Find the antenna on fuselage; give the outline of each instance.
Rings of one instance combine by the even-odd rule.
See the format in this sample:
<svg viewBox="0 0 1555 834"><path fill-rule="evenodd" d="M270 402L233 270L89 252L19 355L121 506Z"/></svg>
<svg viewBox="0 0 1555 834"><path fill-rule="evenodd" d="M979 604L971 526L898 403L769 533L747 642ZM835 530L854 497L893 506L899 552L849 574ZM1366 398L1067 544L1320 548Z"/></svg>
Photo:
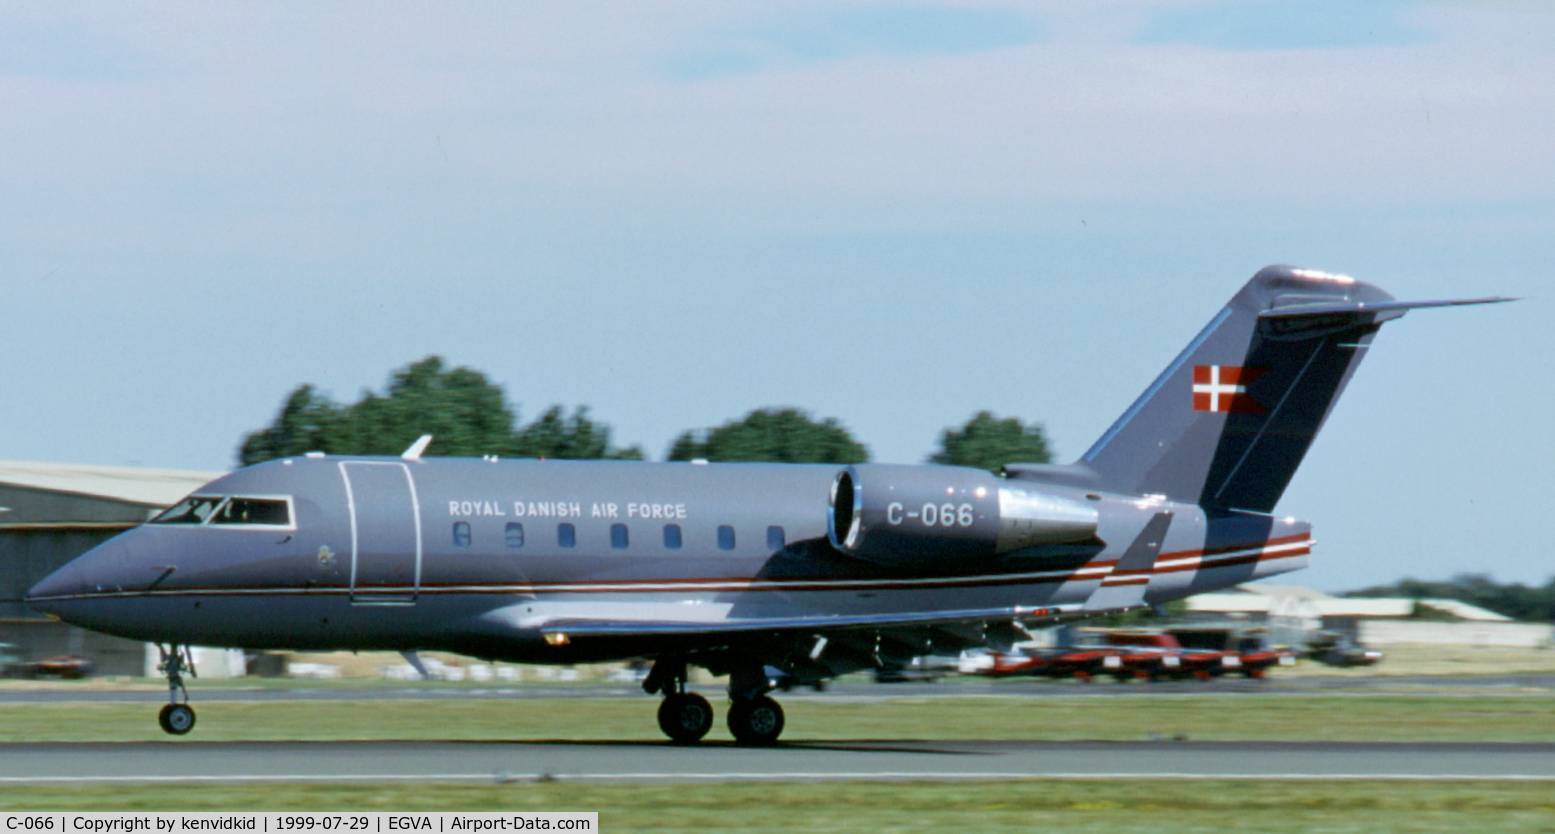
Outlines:
<svg viewBox="0 0 1555 834"><path fill-rule="evenodd" d="M402 459L409 461L418 461L433 439L433 435L429 434L423 434L401 455Z"/></svg>

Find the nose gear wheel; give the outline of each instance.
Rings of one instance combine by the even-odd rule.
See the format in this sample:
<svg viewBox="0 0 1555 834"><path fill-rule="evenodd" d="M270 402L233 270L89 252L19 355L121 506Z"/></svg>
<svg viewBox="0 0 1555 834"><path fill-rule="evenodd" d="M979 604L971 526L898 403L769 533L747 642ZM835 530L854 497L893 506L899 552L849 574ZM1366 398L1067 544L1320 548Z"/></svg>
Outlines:
<svg viewBox="0 0 1555 834"><path fill-rule="evenodd" d="M165 647L158 643L160 658L158 669L167 679L169 689L168 702L158 714L158 722L163 731L172 735L185 735L193 729L196 719L194 710L188 704L188 693L184 683L183 673L186 669L192 677L197 677L191 649L187 646L169 645Z"/></svg>

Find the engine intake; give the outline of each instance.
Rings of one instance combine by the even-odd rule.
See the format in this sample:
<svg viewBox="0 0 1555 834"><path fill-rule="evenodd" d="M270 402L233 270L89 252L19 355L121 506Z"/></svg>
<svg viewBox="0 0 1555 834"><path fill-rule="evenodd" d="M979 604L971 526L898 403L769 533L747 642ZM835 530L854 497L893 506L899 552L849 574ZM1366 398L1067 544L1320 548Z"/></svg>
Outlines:
<svg viewBox="0 0 1555 834"><path fill-rule="evenodd" d="M984 558L1034 546L1088 541L1096 536L1099 515L1097 509L1080 501L1016 486L985 471L961 467L867 464L846 467L834 479L828 514L828 537L833 547L853 557L896 567L922 567L971 558Z"/></svg>

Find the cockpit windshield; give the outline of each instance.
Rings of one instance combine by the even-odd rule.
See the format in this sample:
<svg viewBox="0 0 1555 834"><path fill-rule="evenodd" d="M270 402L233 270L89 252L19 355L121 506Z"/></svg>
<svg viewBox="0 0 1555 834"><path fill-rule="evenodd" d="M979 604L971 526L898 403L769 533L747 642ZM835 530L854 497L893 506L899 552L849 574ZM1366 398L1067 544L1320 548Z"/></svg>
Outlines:
<svg viewBox="0 0 1555 834"><path fill-rule="evenodd" d="M195 495L188 498L152 519L150 523L161 524L286 527L291 527L291 502L287 496L203 496Z"/></svg>
<svg viewBox="0 0 1555 834"><path fill-rule="evenodd" d="M206 496L192 495L153 518L150 523L159 524L187 524L196 525L204 523L223 500L222 496Z"/></svg>
<svg viewBox="0 0 1555 834"><path fill-rule="evenodd" d="M233 497L217 510L210 522L214 525L252 525L287 526L291 523L288 502L283 498Z"/></svg>

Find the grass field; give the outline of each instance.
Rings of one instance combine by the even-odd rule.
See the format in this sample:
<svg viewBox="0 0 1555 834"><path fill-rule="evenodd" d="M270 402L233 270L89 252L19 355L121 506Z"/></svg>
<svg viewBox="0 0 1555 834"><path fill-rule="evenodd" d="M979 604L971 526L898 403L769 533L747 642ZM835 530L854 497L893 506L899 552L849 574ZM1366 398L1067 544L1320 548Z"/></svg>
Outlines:
<svg viewBox="0 0 1555 834"><path fill-rule="evenodd" d="M402 784L387 787L262 785L181 787L124 785L64 787L7 786L0 794L0 810L338 810L363 811L440 810L551 810L598 811L603 832L958 832L1062 831L1166 834L1236 830L1271 832L1497 832L1555 832L1555 794L1548 783L1380 782L1255 782L1069 781L1037 780L1013 782L946 783L940 782L814 784L586 785L559 783L488 785Z"/></svg>
<svg viewBox="0 0 1555 834"><path fill-rule="evenodd" d="M1490 741L1555 741L1555 695L1475 692L1470 695L1139 695L1026 698L1007 696L788 700L786 740L898 739L1135 740L1161 736L1203 740ZM149 694L145 703L0 704L0 742L168 740L173 743L266 740L438 740L547 739L630 741L659 739L652 698L397 699L377 701L197 701L198 727L188 738L171 740L156 728L157 698Z"/></svg>

